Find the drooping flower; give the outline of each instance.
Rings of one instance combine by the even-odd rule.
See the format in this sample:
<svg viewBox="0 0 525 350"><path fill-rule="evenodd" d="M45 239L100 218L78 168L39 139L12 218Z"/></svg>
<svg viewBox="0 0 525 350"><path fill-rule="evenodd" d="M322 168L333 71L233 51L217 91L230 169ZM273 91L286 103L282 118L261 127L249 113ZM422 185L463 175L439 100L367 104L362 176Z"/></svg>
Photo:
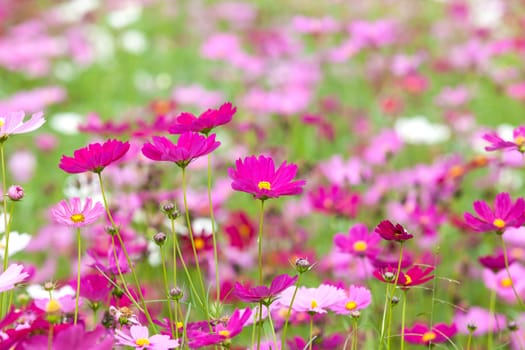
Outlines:
<svg viewBox="0 0 525 350"><path fill-rule="evenodd" d="M130 147L129 142L122 142L118 140L108 140L102 144L100 143L90 143L87 147L81 148L75 151L73 157L63 156L60 161L59 167L67 173L75 174L87 172L92 172L99 173L108 165L122 158L128 151Z"/></svg>
<svg viewBox="0 0 525 350"><path fill-rule="evenodd" d="M230 177L233 181L231 185L234 190L252 194L256 199L265 200L271 198L275 198L286 195L294 195L302 193L305 180L292 181L297 172L297 166L294 164L287 164L286 161L281 164L277 170L275 170L275 165L272 158L261 155L259 157L253 156L246 157L243 162L240 158L236 162L236 168L230 168L228 171Z"/></svg>
<svg viewBox="0 0 525 350"><path fill-rule="evenodd" d="M104 214L105 210L102 204L99 201L92 205L92 200L88 197L83 205L81 199L76 196L69 201L63 200L56 205L51 211L52 218L55 222L69 226L76 227L76 228L88 225L96 221L100 216Z"/></svg>
<svg viewBox="0 0 525 350"><path fill-rule="evenodd" d="M509 193L503 192L497 195L494 201L494 209L491 209L487 203L477 199L473 204L474 209L479 217L477 217L468 212L464 213L464 218L467 225L474 230L478 232L486 232L490 231L503 232L503 230L509 227L520 227L525 221L525 200L521 197L513 204Z"/></svg>
<svg viewBox="0 0 525 350"><path fill-rule="evenodd" d="M436 324L431 328L424 324L420 323L416 323L412 328L405 328L405 341L412 344L419 344L427 346L431 343L435 344L448 342L457 332L456 324L449 325L442 323Z"/></svg>
<svg viewBox="0 0 525 350"><path fill-rule="evenodd" d="M339 302L335 304L330 307L331 310L338 314L349 314L353 311L357 311L366 308L371 302L372 297L370 292L371 291L364 287L351 285L347 293L347 298L343 299Z"/></svg>
<svg viewBox="0 0 525 350"><path fill-rule="evenodd" d="M175 144L167 138L154 136L153 139L153 143L145 143L142 149L142 153L148 158L157 161L170 161L176 163L179 167L184 168L192 161L197 158L212 152L219 147L220 143L221 142L215 141L215 134L213 134L208 137L202 136L195 132L186 132L181 134L176 144Z"/></svg>
<svg viewBox="0 0 525 350"><path fill-rule="evenodd" d="M407 289L414 286L420 285L434 278L434 276L429 274L435 269L431 266L423 268L419 265L415 265L403 273L402 270L397 279L397 285L403 289ZM396 279L397 269L391 266L385 268L376 270L372 273L377 279L387 283L394 283Z"/></svg>
<svg viewBox="0 0 525 350"><path fill-rule="evenodd" d="M169 132L173 134L181 134L189 131L202 133L206 135L215 127L229 123L236 111L236 108L230 103L225 103L217 109L209 109L203 113L198 117L190 113L184 112L177 117L174 124L169 128Z"/></svg>
<svg viewBox="0 0 525 350"><path fill-rule="evenodd" d="M0 292L2 292L13 289L16 284L20 283L26 279L30 275L28 273L23 271L24 266L20 264L11 264L0 276Z"/></svg>
<svg viewBox="0 0 525 350"><path fill-rule="evenodd" d="M173 340L167 335L156 334L150 337L147 327L136 325L130 327L129 334L121 330L115 330L115 339L117 344L131 347L137 349L169 350L179 346L178 340Z"/></svg>
<svg viewBox="0 0 525 350"><path fill-rule="evenodd" d="M35 130L39 128L44 124L45 120L43 117L43 113L39 112L32 115L30 119L24 122L25 114L22 110L4 115L0 115L0 142L4 142L10 135L17 134L27 133Z"/></svg>
<svg viewBox="0 0 525 350"><path fill-rule="evenodd" d="M508 150L516 150L522 153L525 153L525 126L520 126L513 130L513 141L506 141L501 138L498 134L494 132L483 135L482 138L490 143L490 145L485 147L485 151Z"/></svg>
<svg viewBox="0 0 525 350"><path fill-rule="evenodd" d="M252 288L248 287L236 282L234 288L234 293L236 297L243 301L248 302L261 302L266 305L271 304L276 296L284 290L294 284L298 277L299 276L291 277L285 273L274 278L271 283L270 287L264 286L257 286Z"/></svg>
<svg viewBox="0 0 525 350"><path fill-rule="evenodd" d="M379 251L379 242L381 241L381 237L374 231L369 234L368 228L363 224L359 223L351 227L347 235L338 232L334 237L334 244L343 252L351 254L355 256L364 257L364 256L375 257Z"/></svg>
<svg viewBox="0 0 525 350"><path fill-rule="evenodd" d="M395 225L388 220L384 220L379 223L374 231L379 234L383 239L388 240L392 240L400 242L403 242L409 239L413 238L413 235L408 233L404 227L399 223Z"/></svg>

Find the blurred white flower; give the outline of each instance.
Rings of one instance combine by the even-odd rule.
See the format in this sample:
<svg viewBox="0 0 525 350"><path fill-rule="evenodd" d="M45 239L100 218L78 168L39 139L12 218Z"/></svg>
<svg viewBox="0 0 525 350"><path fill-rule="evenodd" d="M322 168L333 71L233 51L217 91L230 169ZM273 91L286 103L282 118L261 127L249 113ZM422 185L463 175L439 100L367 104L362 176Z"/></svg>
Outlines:
<svg viewBox="0 0 525 350"><path fill-rule="evenodd" d="M25 249L29 243L31 239L31 235L27 233L19 233L16 231L11 231L9 234L9 240L8 255L9 257ZM5 234L0 241L0 257L4 257L5 246L6 244L6 239ZM3 227L3 222L2 225Z"/></svg>
<svg viewBox="0 0 525 350"><path fill-rule="evenodd" d="M67 135L73 135L78 134L78 127L83 122L83 118L80 114L69 112L63 113L58 113L52 116L50 121L50 125L52 129L60 133Z"/></svg>
<svg viewBox="0 0 525 350"><path fill-rule="evenodd" d="M108 14L108 18L107 19L110 26L114 28L122 28L126 27L140 19L142 12L142 7L135 3L130 3L124 7Z"/></svg>
<svg viewBox="0 0 525 350"><path fill-rule="evenodd" d="M121 41L123 49L128 52L134 54L139 54L144 52L147 48L148 43L146 37L143 32L135 30L128 30L122 34Z"/></svg>
<svg viewBox="0 0 525 350"><path fill-rule="evenodd" d="M49 291L45 290L41 285L29 285L26 289L26 291L32 299L49 299ZM52 291L53 298L58 299L64 296L75 296L75 291L72 287L68 285L64 285L63 287L56 289Z"/></svg>
<svg viewBox="0 0 525 350"><path fill-rule="evenodd" d="M401 118L397 120L394 127L396 132L403 141L410 144L434 144L444 142L450 138L450 131L447 125L430 123L426 117L422 116L416 116L409 118Z"/></svg>

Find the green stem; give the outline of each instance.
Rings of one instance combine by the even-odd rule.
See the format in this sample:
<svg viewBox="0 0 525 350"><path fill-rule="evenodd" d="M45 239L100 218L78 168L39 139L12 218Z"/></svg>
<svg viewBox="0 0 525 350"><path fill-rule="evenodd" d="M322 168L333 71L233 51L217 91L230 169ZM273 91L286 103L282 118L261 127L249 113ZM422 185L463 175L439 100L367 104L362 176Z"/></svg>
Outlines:
<svg viewBox="0 0 525 350"><path fill-rule="evenodd" d="M405 318L406 314L407 294L407 290L404 290L404 294L402 310L401 330L401 350L404 350L405 340L404 342L405 330Z"/></svg>
<svg viewBox="0 0 525 350"><path fill-rule="evenodd" d="M489 307L489 321L488 325L487 342L487 349L492 349L493 339L493 332L492 323L495 318L495 308L496 296L496 292L495 290L491 290L490 296ZM472 332L470 332L470 337L472 336Z"/></svg>
<svg viewBox="0 0 525 350"><path fill-rule="evenodd" d="M358 349L357 344L358 346L358 320L356 317L353 321L353 335L352 346L352 350L356 350Z"/></svg>
<svg viewBox="0 0 525 350"><path fill-rule="evenodd" d="M4 251L3 272L7 269L8 262L9 236L10 231L8 225L7 202L7 196L6 173L5 159L4 148L4 143L0 141L0 158L2 173L2 183L3 211L4 215L5 241L6 241Z"/></svg>
<svg viewBox="0 0 525 350"><path fill-rule="evenodd" d="M291 299L285 318L285 322L281 338L281 349L285 349L284 345L286 338L287 330L292 308L294 302L299 288L302 275L302 273L299 273L294 292Z"/></svg>
<svg viewBox="0 0 525 350"><path fill-rule="evenodd" d="M277 340L275 329L271 315L270 309L269 306L267 307L268 313L269 324L270 326L274 343L275 349L278 349Z"/></svg>
<svg viewBox="0 0 525 350"><path fill-rule="evenodd" d="M169 286L167 276L166 266L166 262L164 250L162 246L160 246L161 260L164 286L167 300L167 306L170 325L171 334L172 338L178 339L178 332L174 327L174 319L173 317L171 301L169 293Z"/></svg>
<svg viewBox="0 0 525 350"><path fill-rule="evenodd" d="M172 238L172 244L173 264L173 281L175 288L178 284L177 283L177 252L178 240L176 236L175 225L175 219L172 217L170 217L171 230Z"/></svg>
<svg viewBox="0 0 525 350"><path fill-rule="evenodd" d="M524 308L525 310L525 307L521 298L517 292L515 288L515 284L510 273L508 257L507 251L504 239L502 234L500 235L504 258L505 266L508 276L508 277L511 281L511 286L514 294L523 312Z"/></svg>
<svg viewBox="0 0 525 350"><path fill-rule="evenodd" d="M313 315L310 315L310 319L309 342L309 350L312 350L313 344Z"/></svg>
<svg viewBox="0 0 525 350"><path fill-rule="evenodd" d="M259 302L259 313L258 317L259 321L257 325L257 350L260 350L261 337L262 331L262 323L263 325L262 319L262 315L263 307L262 302Z"/></svg>
<svg viewBox="0 0 525 350"><path fill-rule="evenodd" d="M392 310L392 300L395 293L395 289L396 289L400 274L401 274L401 266L403 255L403 249L404 245L403 242L400 242L400 251L398 261L397 269L395 278L394 283L391 294L389 297L389 301L388 308L389 310L387 332L387 349L390 350L391 342L391 332Z"/></svg>
<svg viewBox="0 0 525 350"><path fill-rule="evenodd" d="M220 300L220 282L219 273L218 254L218 250L215 223L213 205L211 193L211 153L209 153L208 156L208 197L210 213L210 217L212 226L212 235L214 255L214 260L216 280L216 299L218 303Z"/></svg>
<svg viewBox="0 0 525 350"><path fill-rule="evenodd" d="M260 212L259 223L258 244L258 257L259 279L259 284L262 285L263 283L263 278L262 257L262 235L263 231L264 211L264 200L260 200Z"/></svg>
<svg viewBox="0 0 525 350"><path fill-rule="evenodd" d="M383 345L385 330L386 320L388 312L389 311L388 304L390 292L390 284L387 284L386 287L385 301L383 311L381 326L380 340L379 345L379 350L383 349Z"/></svg>
<svg viewBox="0 0 525 350"><path fill-rule="evenodd" d="M99 183L104 204L108 218L111 223L121 247L126 259L128 265L132 274L142 306L145 315L149 323L153 330L158 330L152 319L149 313L139 282L132 263L124 243L120 234L120 230L115 223L109 208L103 184L102 177L100 172L98 172ZM115 240L114 242L114 238L112 241L116 260L116 264L118 268L120 277L125 286L126 282L120 270L118 257L116 253Z"/></svg>
<svg viewBox="0 0 525 350"><path fill-rule="evenodd" d="M472 340L473 332L471 331L469 331L468 337L467 341L466 350L470 350ZM491 348L486 348L489 349Z"/></svg>
<svg viewBox="0 0 525 350"><path fill-rule="evenodd" d="M77 228L77 244L78 242L77 251L77 282L76 289L75 304L74 321L74 325L78 324L77 323L79 311L79 303L80 285L80 281L81 259L81 239L80 228Z"/></svg>

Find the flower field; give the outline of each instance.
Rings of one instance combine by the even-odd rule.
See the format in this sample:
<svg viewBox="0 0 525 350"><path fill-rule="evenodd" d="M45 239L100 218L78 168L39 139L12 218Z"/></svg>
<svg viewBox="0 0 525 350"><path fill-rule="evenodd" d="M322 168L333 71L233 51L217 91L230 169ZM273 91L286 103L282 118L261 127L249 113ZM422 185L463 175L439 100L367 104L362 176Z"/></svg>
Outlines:
<svg viewBox="0 0 525 350"><path fill-rule="evenodd" d="M68 349L289 349L294 350L525 349L525 195L523 178L525 162L525 3L517 0L232 1L192 0L95 0L37 1L3 0L0 4L0 216L0 350Z"/></svg>

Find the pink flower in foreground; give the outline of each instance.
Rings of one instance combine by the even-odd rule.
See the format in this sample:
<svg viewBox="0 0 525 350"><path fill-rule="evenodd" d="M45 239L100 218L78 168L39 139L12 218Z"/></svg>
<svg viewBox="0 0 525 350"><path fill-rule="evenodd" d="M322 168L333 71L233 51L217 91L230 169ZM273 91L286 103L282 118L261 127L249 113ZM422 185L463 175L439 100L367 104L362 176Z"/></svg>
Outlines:
<svg viewBox="0 0 525 350"><path fill-rule="evenodd" d="M443 323L436 324L431 328L424 324L418 323L411 328L405 328L405 341L412 344L419 344L428 346L430 343L434 344L447 342L457 333L457 329L454 323L450 326Z"/></svg>
<svg viewBox="0 0 525 350"><path fill-rule="evenodd" d="M505 150L516 150L524 154L525 151L525 126L520 126L513 130L513 140L509 141L503 140L498 134L494 132L483 135L482 138L491 144L485 148L486 151Z"/></svg>
<svg viewBox="0 0 525 350"><path fill-rule="evenodd" d="M257 199L265 200L269 198L275 198L286 195L294 195L302 193L305 180L292 181L297 172L297 166L294 164L286 164L285 160L276 171L273 158L260 155L259 157L253 156L247 157L243 160L239 159L236 162L236 168L230 168L228 171L230 177L233 181L231 185L234 190L250 193Z"/></svg>
<svg viewBox="0 0 525 350"><path fill-rule="evenodd" d="M197 158L212 152L219 147L220 143L221 142L215 141L215 134L213 134L208 137L202 136L195 132L184 132L179 138L176 145L166 137L153 137L153 143L145 143L142 149L142 153L148 158L157 161L170 161L176 163L179 167L184 168L192 161Z"/></svg>
<svg viewBox="0 0 525 350"><path fill-rule="evenodd" d="M108 140L102 144L98 143L89 144L87 147L81 148L75 151L73 157L63 156L60 161L59 167L66 172L72 174L90 172L100 173L105 167L123 157L128 151L130 147L129 142L123 142L116 140Z"/></svg>
<svg viewBox="0 0 525 350"><path fill-rule="evenodd" d="M474 230L478 232L482 232L495 231L500 232L509 227L520 227L525 221L525 200L522 198L518 198L515 203L512 203L511 196L507 193L504 192L497 195L494 202L494 210L490 208L486 202L478 200L473 203L474 210L475 210L479 217L476 217L470 213L464 213L464 218L467 225Z"/></svg>
<svg viewBox="0 0 525 350"><path fill-rule="evenodd" d="M357 286L351 285L348 291L346 299L342 299L337 303L331 306L330 309L338 314L349 314L353 311L355 311L363 309L370 305L372 297L370 290L364 287Z"/></svg>
<svg viewBox="0 0 525 350"><path fill-rule="evenodd" d="M297 294L293 304L292 309L297 312L304 312L325 313L329 310L336 304L340 303L347 300L347 296L343 290L331 285L323 284L316 288L311 288L301 287L297 290ZM284 291L279 299L279 303L287 307L289 306L295 290L295 287L290 287Z"/></svg>
<svg viewBox="0 0 525 350"><path fill-rule="evenodd" d="M43 113L41 112L33 114L30 119L24 122L25 113L21 111L13 112L6 115L0 115L0 142L5 141L10 135L17 134L27 133L35 130L39 128L44 124L45 120L43 117Z"/></svg>
<svg viewBox="0 0 525 350"><path fill-rule="evenodd" d="M80 198L75 197L68 202L64 199L56 205L51 211L52 218L57 223L78 228L95 222L100 216L104 214L105 210L101 203L97 201L93 206L91 198L86 199L83 206Z"/></svg>
<svg viewBox="0 0 525 350"><path fill-rule="evenodd" d="M0 276L0 292L2 292L13 289L16 284L20 283L26 279L30 275L26 272L23 272L23 265L17 264L11 264Z"/></svg>
<svg viewBox="0 0 525 350"><path fill-rule="evenodd" d="M115 330L115 337L117 344L131 347L137 349L169 350L178 347L180 343L176 340L172 340L168 335L154 335L150 337L147 327L135 325L137 326L131 326L128 334L121 330Z"/></svg>
<svg viewBox="0 0 525 350"><path fill-rule="evenodd" d="M184 112L177 117L174 124L169 128L169 132L173 134L179 134L190 131L203 133L207 135L215 127L229 123L236 111L236 108L230 103L225 103L217 109L209 109L203 113L198 117L190 113Z"/></svg>
<svg viewBox="0 0 525 350"><path fill-rule="evenodd" d="M291 277L286 274L282 274L274 278L271 283L270 287L264 286L258 286L251 288L244 286L236 281L234 291L235 296L241 300L247 302L261 302L266 305L271 304L276 296L284 290L295 283L298 277L299 276Z"/></svg>

